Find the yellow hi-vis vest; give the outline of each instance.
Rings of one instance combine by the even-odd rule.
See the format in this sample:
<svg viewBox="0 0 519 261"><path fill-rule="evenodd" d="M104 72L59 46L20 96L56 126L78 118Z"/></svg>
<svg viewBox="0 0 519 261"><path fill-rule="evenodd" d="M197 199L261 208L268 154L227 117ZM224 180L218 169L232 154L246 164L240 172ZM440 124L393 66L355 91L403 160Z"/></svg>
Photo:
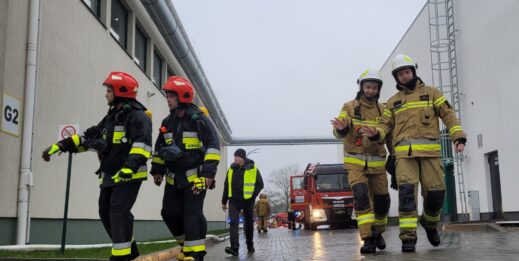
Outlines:
<svg viewBox="0 0 519 261"><path fill-rule="evenodd" d="M256 180L257 174L257 169L256 165L251 169L245 170L244 175L244 180L243 195L244 199L249 199L252 197L255 187ZM230 167L227 174L228 184L228 198L232 198L232 185L233 169L234 168Z"/></svg>

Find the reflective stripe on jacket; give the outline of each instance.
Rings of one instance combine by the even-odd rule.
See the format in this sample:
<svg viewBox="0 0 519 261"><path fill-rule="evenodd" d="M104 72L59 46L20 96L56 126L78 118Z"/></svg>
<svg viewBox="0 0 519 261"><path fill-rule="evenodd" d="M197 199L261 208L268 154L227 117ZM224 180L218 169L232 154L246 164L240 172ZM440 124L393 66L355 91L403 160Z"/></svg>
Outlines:
<svg viewBox="0 0 519 261"><path fill-rule="evenodd" d="M439 126L439 119L440 117L446 126L452 141L466 137L453 109L447 100L438 89L426 85L419 79L414 90L401 90L389 99L381 121L377 128L380 135L380 140L384 139L389 131L392 131L392 140L395 151L396 158L409 157L441 157L441 148L439 144L440 133Z"/></svg>

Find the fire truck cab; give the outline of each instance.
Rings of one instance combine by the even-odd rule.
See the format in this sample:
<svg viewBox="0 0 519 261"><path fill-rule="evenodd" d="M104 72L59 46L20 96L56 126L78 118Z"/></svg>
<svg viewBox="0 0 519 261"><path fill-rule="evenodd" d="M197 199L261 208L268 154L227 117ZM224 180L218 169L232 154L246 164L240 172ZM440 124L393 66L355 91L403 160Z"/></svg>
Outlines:
<svg viewBox="0 0 519 261"><path fill-rule="evenodd" d="M320 225L328 225L333 226L338 225L345 226L347 225L356 226L356 222L353 210L353 196L343 164L309 164L302 175L294 176L290 176L290 197L291 209L298 212L299 221L304 223L305 227L314 230Z"/></svg>

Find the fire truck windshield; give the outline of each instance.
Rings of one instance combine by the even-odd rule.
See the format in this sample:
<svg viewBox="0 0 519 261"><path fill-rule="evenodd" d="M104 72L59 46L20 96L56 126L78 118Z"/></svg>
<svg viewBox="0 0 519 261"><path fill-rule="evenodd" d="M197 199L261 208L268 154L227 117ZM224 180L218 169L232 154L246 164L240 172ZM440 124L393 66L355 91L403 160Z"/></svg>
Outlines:
<svg viewBox="0 0 519 261"><path fill-rule="evenodd" d="M321 175L317 175L316 178L316 187L317 191L322 192L338 192L351 191L347 178L347 176L343 174L323 174Z"/></svg>

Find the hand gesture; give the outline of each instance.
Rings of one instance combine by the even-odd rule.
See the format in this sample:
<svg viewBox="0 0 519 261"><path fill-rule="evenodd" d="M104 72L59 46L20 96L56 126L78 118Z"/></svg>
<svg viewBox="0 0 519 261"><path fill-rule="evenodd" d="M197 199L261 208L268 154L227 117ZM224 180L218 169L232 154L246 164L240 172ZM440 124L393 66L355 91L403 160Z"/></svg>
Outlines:
<svg viewBox="0 0 519 261"><path fill-rule="evenodd" d="M369 127L365 126L360 129L359 130L359 134L361 134L363 136L367 136L369 138L376 136L378 133L378 131L374 128Z"/></svg>
<svg viewBox="0 0 519 261"><path fill-rule="evenodd" d="M56 154L54 153L60 152L60 146L59 148L58 144L52 144L52 145L45 149L42 153L42 159L47 162L51 160L50 159L51 155Z"/></svg>
<svg viewBox="0 0 519 261"><path fill-rule="evenodd" d="M214 178L210 178L206 177L206 187L211 190L215 188L215 182Z"/></svg>
<svg viewBox="0 0 519 261"><path fill-rule="evenodd" d="M455 151L456 153L460 153L464 151L465 146L466 145L458 141L456 141L455 144Z"/></svg>
<svg viewBox="0 0 519 261"><path fill-rule="evenodd" d="M160 186L163 180L163 176L159 174L153 174L154 182L155 185Z"/></svg>
<svg viewBox="0 0 519 261"><path fill-rule="evenodd" d="M331 122L332 126L338 130L342 130L347 127L348 127L348 120L346 118L338 119L340 118L335 118L331 120Z"/></svg>

